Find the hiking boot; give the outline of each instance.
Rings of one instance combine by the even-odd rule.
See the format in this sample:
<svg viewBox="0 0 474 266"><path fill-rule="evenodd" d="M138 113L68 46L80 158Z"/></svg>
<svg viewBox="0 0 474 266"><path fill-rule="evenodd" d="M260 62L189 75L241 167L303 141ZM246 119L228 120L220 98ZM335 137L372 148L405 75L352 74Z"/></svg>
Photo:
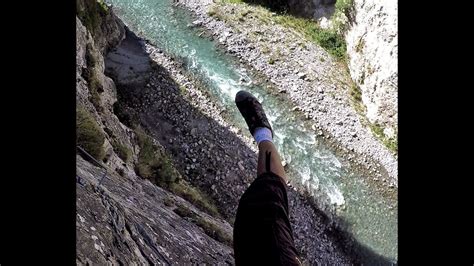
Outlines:
<svg viewBox="0 0 474 266"><path fill-rule="evenodd" d="M255 96L248 92L242 90L237 93L235 98L235 102L240 112L244 118L249 128L250 132L253 136L256 128L261 127L265 127L269 129L272 133L273 138L273 131L264 111L262 106Z"/></svg>

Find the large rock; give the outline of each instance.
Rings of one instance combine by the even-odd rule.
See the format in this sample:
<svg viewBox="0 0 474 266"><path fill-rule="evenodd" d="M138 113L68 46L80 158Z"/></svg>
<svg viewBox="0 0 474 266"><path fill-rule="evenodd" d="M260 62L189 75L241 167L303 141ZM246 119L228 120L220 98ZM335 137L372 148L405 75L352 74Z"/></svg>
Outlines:
<svg viewBox="0 0 474 266"><path fill-rule="evenodd" d="M389 0L377 1L379 0L354 0L355 16L355 20L346 35L347 46L347 50L349 57L349 67L352 78L359 86L362 92L362 100L368 109L366 115L370 122L380 124L386 128L385 133L389 137L393 137L397 133L398 111L397 103L398 81L398 33L397 2Z"/></svg>

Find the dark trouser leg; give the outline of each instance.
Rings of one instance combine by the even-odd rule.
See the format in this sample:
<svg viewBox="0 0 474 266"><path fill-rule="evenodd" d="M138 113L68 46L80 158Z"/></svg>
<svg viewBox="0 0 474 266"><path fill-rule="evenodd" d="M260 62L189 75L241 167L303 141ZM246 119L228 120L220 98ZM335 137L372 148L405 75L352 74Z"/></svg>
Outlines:
<svg viewBox="0 0 474 266"><path fill-rule="evenodd" d="M269 141L264 141L259 144L259 153L257 171L257 178L245 192L240 200L235 222L234 227L234 254L237 265L300 265L294 243L291 226L288 218L289 214L286 190L286 176L278 153L273 143Z"/></svg>

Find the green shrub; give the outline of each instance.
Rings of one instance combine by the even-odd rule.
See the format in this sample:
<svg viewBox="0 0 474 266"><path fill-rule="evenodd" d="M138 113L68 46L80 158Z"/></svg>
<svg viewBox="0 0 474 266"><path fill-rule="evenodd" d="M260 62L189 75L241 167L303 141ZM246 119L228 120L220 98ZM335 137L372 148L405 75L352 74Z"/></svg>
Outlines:
<svg viewBox="0 0 474 266"><path fill-rule="evenodd" d="M339 16L342 14L345 16L349 19L351 19L353 15L352 13L353 5L353 0L337 0L335 4L335 12L334 16Z"/></svg>
<svg viewBox="0 0 474 266"><path fill-rule="evenodd" d="M85 56L87 68L83 70L82 75L87 82L90 94L89 99L99 113L103 112L103 108L101 104L100 94L98 93L103 92L103 87L95 73L94 69L97 63L97 60L93 53L93 49L91 45L87 43Z"/></svg>
<svg viewBox="0 0 474 266"><path fill-rule="evenodd" d="M198 217L198 219L196 219L195 223L202 228L207 235L216 240L222 243L224 243L228 245L228 246L232 246L233 244L232 236L223 231L221 228L201 217Z"/></svg>
<svg viewBox="0 0 474 266"><path fill-rule="evenodd" d="M112 140L112 145L115 152L118 156L120 158L125 162L127 162L130 160L132 153L130 149L125 145L115 140L113 142Z"/></svg>
<svg viewBox="0 0 474 266"><path fill-rule="evenodd" d="M178 205L176 209L172 210L181 217L186 218L195 218L196 216L196 214L186 207L182 206L183 205Z"/></svg>
<svg viewBox="0 0 474 266"><path fill-rule="evenodd" d="M95 57L92 52L93 49L91 44L89 43L87 43L86 47L85 56L86 62L88 69L90 69L96 66L97 62L96 58Z"/></svg>
<svg viewBox="0 0 474 266"><path fill-rule="evenodd" d="M330 54L339 59L344 59L346 51L346 45L345 41L342 36L334 31L330 30L324 30L320 29L318 30L312 30L312 36L320 46L327 50Z"/></svg>
<svg viewBox="0 0 474 266"><path fill-rule="evenodd" d="M375 136L382 141L383 144L391 151L395 154L398 154L398 143L397 139L389 138L384 134L382 125L376 124L370 124L370 127Z"/></svg>
<svg viewBox="0 0 474 266"><path fill-rule="evenodd" d="M362 95L361 91L359 87L355 85L352 85L350 88L350 94L356 102L361 102L362 100Z"/></svg>
<svg viewBox="0 0 474 266"><path fill-rule="evenodd" d="M89 98L91 102L95 108L99 113L103 113L103 108L101 102L99 91L103 91L102 85L101 85L96 76L96 75L92 74L88 82L89 84L90 98Z"/></svg>
<svg viewBox="0 0 474 266"><path fill-rule="evenodd" d="M212 199L198 189L194 187L190 184L184 180L179 180L178 182L170 184L169 189L171 191L190 202L198 208L207 213L215 217L219 217L220 215L217 208L214 203Z"/></svg>
<svg viewBox="0 0 474 266"><path fill-rule="evenodd" d="M190 220L198 226L202 228L205 233L212 238L220 242L229 245L227 246L232 246L233 243L232 236L228 234L224 231L218 226L202 217L198 215L186 207L179 205L177 208L173 210L175 213L184 218L190 218Z"/></svg>
<svg viewBox="0 0 474 266"><path fill-rule="evenodd" d="M377 136L382 137L384 136L383 130L382 126L381 126L378 124L372 124L371 127L372 132Z"/></svg>
<svg viewBox="0 0 474 266"><path fill-rule="evenodd" d="M386 147L395 154L398 154L398 143L397 139L385 139L383 142Z"/></svg>
<svg viewBox="0 0 474 266"><path fill-rule="evenodd" d="M102 14L106 14L108 12L108 8L106 4L103 0L98 0L97 3L98 1L100 11Z"/></svg>
<svg viewBox="0 0 474 266"><path fill-rule="evenodd" d="M96 159L100 161L104 159L105 153L103 146L105 139L105 137L100 127L93 117L88 111L81 107L76 108L76 141L77 145L81 147L90 154Z"/></svg>
<svg viewBox="0 0 474 266"><path fill-rule="evenodd" d="M359 87L354 83L352 83L349 88L349 92L352 99L352 103L355 109L360 115L364 116L365 111L366 113L366 108L363 102L362 101L362 93Z"/></svg>
<svg viewBox="0 0 474 266"><path fill-rule="evenodd" d="M91 33L91 34L96 35L101 22L101 17L105 16L109 10L103 1L91 0L76 0L76 8L77 14L79 18L83 24Z"/></svg>

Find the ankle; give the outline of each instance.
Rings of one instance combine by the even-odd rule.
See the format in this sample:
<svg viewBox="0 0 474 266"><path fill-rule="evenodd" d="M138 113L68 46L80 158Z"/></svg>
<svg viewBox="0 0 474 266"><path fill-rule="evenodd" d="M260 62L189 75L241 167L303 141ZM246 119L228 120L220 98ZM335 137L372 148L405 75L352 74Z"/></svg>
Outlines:
<svg viewBox="0 0 474 266"><path fill-rule="evenodd" d="M272 143L273 143L272 132L269 128L263 127L259 127L255 129L253 136L258 146L261 142L265 141L268 141Z"/></svg>

